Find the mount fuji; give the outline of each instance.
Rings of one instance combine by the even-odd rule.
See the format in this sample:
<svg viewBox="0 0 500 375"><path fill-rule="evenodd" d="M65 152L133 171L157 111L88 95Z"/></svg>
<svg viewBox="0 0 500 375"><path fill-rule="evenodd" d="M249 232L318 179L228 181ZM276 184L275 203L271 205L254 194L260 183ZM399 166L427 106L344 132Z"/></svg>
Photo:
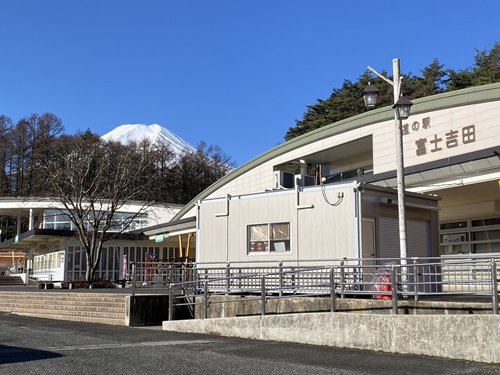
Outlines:
<svg viewBox="0 0 500 375"><path fill-rule="evenodd" d="M152 143L159 141L168 144L178 158L183 152L192 152L196 151L195 147L167 129L157 124L146 125L144 124L125 124L127 125L122 125L101 136L102 140L119 142L123 144L127 144L131 142L139 142L147 138Z"/></svg>

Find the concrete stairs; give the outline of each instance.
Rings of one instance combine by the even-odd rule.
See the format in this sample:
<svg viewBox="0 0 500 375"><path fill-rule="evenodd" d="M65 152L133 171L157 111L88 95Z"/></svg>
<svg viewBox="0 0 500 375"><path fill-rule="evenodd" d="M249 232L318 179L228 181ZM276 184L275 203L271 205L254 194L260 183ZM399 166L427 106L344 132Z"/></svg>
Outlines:
<svg viewBox="0 0 500 375"><path fill-rule="evenodd" d="M19 276L13 276L9 275L7 276L4 275L0 275L0 285L24 285L24 283L21 277Z"/></svg>
<svg viewBox="0 0 500 375"><path fill-rule="evenodd" d="M54 292L41 291L39 292L30 292L0 291L0 312L5 312L19 315L42 318L71 321L106 324L123 326L127 325L127 294L101 293L67 292L58 291Z"/></svg>

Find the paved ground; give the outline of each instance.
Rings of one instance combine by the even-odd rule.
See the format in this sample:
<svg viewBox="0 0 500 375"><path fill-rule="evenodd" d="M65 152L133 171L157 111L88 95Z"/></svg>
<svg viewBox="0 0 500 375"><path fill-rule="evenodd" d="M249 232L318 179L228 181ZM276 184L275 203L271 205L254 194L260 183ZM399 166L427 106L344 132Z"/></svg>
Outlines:
<svg viewBox="0 0 500 375"><path fill-rule="evenodd" d="M109 326L96 324L77 323L22 317L10 314L0 313L0 374L49 374L53 375L82 374L138 374L213 375L300 374L340 374L344 375L367 374L500 374L500 366L470 362L425 357L409 356L325 347L238 339L205 335L165 332L158 328L137 328Z"/></svg>

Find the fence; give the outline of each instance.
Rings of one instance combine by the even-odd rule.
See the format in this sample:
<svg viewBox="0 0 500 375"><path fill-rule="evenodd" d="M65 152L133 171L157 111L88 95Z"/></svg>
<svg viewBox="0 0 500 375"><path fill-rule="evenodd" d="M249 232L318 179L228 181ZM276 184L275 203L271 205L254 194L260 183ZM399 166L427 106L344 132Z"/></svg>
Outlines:
<svg viewBox="0 0 500 375"><path fill-rule="evenodd" d="M243 263L158 263L154 265L142 263L134 264L132 268L132 294L139 288L147 287L168 288L171 317L176 306L203 306L203 316L207 317L207 308L210 303L230 302L230 299L211 302L210 297L216 295L246 294L246 300L259 300L261 304L261 314L265 315L266 300L302 296L321 296L330 298L330 310L335 312L335 299L339 297L352 296L372 297L392 301L392 313L398 314L398 300L412 298L416 300L425 296L466 295L481 295L491 297L493 314L498 314L498 290L497 267L500 257L457 257L394 259L355 259L300 261L300 265L284 262L273 264Z"/></svg>

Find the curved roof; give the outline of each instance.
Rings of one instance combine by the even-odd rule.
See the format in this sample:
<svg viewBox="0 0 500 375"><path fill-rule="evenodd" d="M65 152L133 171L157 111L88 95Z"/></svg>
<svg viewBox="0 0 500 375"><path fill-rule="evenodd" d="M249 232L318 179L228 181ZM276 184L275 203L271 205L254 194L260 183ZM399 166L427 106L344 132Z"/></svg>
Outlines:
<svg viewBox="0 0 500 375"><path fill-rule="evenodd" d="M280 144L261 154L235 169L203 191L181 209L172 220L177 220L183 217L197 202L215 192L223 186L256 167L285 153L313 142L361 127L389 120L394 118L394 113L391 105L369 111L322 127L286 142ZM425 97L414 100L411 115L415 115L445 109L500 100L500 83L487 84Z"/></svg>

